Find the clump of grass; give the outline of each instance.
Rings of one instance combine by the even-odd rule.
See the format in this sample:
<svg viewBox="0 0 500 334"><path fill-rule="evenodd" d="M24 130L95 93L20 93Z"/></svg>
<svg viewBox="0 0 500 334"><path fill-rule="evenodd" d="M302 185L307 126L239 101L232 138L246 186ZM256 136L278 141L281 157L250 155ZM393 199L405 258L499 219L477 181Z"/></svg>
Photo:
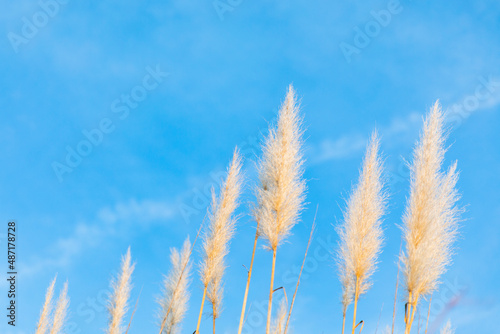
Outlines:
<svg viewBox="0 0 500 334"><path fill-rule="evenodd" d="M238 205L238 199L241 192L242 185L241 164L241 158L237 149L236 149L230 166L228 170L227 177L221 188L221 193L218 198L212 190L212 206L210 212L210 224L204 237L203 250L203 259L200 270L200 274L204 289L202 302L198 319L196 334L199 330L204 303L207 296L212 306L213 330L215 334L215 320L220 316L223 291L223 284L222 279L226 267L225 262L225 257L228 252L229 241L233 237L236 219L233 215Z"/></svg>
<svg viewBox="0 0 500 334"><path fill-rule="evenodd" d="M437 101L424 120L423 130L415 149L411 173L411 186L403 220L403 238L405 249L400 249L394 306L392 329L387 325L386 333L393 332L400 270L404 275L404 281L408 296L405 315L405 334L410 334L419 300L432 294L438 288L439 280L451 262L452 243L456 239L460 210L456 205L459 195L455 188L458 178L455 162L446 171L442 171L445 137L443 133L444 116ZM263 154L258 165L259 185L256 190L257 204L253 211L257 226L252 256L240 320L238 334L242 331L249 287L257 242L261 236L265 241L265 247L273 253L269 299L265 334L286 334L315 226L314 220L289 310L287 296L282 300L273 321L271 322L273 293L285 287L274 289L277 248L288 238L304 206L306 184L303 178L302 121L295 93L291 85L279 111L277 124L271 128L263 146ZM354 186L343 215L343 221L337 230L341 241L336 255L342 287L343 334L348 306L354 302L352 334L359 325L361 333L364 322L356 324L357 300L372 286L371 278L376 268L383 241L382 218L386 208L386 197L382 180L383 167L379 152L379 140L375 131L368 144L357 184ZM203 258L200 268L200 276L204 289L196 330L198 334L206 297L211 304L214 334L216 321L221 312L223 293L223 278L226 267L225 258L229 251L229 243L234 234L236 219L234 215L242 189L241 158L236 148L218 197L212 189L212 205L209 211L210 223L204 235ZM181 250L172 249L170 259L173 267L164 280L163 296L160 301L162 321L159 334L175 334L180 332L180 324L187 310L191 267L190 258L202 226L201 225L192 246L187 238ZM134 269L129 248L122 259L120 272L112 283L113 290L108 307L110 317L106 334L127 334L135 312L131 316L128 328L124 331L123 321L127 312L131 289L131 277ZM59 334L64 324L69 303L66 282L52 315L55 277L47 291L35 334L47 334L51 324L50 334ZM440 333L453 334L449 321ZM432 296L429 301L426 330L430 313Z"/></svg>
<svg viewBox="0 0 500 334"><path fill-rule="evenodd" d="M345 316L347 307L353 299L354 304L352 334L356 326L356 317L357 303L359 296L365 293L371 286L371 277L375 270L383 239L383 233L381 225L381 221L386 205L386 197L383 190L383 183L381 179L383 169L381 160L379 156L379 142L376 132L374 132L369 143L358 182L349 199L344 214L343 223L338 229L340 240L340 246L338 252L337 259L342 286L343 322L343 331L345 327Z"/></svg>
<svg viewBox="0 0 500 334"><path fill-rule="evenodd" d="M59 296L56 306L53 318L53 324L51 329L50 334L57 334L61 333L66 319L67 312L69 305L69 299L67 295L68 289L68 283L66 282Z"/></svg>
<svg viewBox="0 0 500 334"><path fill-rule="evenodd" d="M165 334L175 334L181 331L180 325L186 313L190 294L188 290L190 281L190 276L191 266L190 262L191 244L188 237L184 243L181 252L174 248L171 249L170 259L172 267L168 276L164 276L164 284L163 297L160 301L161 311L161 320L166 317L165 326L161 332Z"/></svg>
<svg viewBox="0 0 500 334"><path fill-rule="evenodd" d="M272 267L266 330L266 334L270 334L273 290L274 292L274 278L277 248L290 235L292 227L298 222L300 213L304 205L306 185L303 176L302 134L303 136L302 122L294 88L290 85L284 102L279 112L276 127L272 127L263 146L263 155L259 164L259 172L260 186L257 190L257 207L255 211L256 219L259 223L259 233L266 242L268 247L273 253Z"/></svg>
<svg viewBox="0 0 500 334"><path fill-rule="evenodd" d="M46 292L44 304L42 308L40 316L35 334L45 334L49 327L50 320L50 316L52 309L53 305L52 304L52 300L54 292L54 287L56 282L57 276L56 275L49 286Z"/></svg>
<svg viewBox="0 0 500 334"><path fill-rule="evenodd" d="M132 264L131 257L130 246L125 254L122 258L121 268L120 273L112 283L112 293L108 308L109 316L110 317L108 327L106 330L106 334L119 334L123 333L123 323L124 317L128 310L128 304L132 287L131 282L131 277L134 270L135 264Z"/></svg>
<svg viewBox="0 0 500 334"><path fill-rule="evenodd" d="M405 245L405 250L401 257L405 284L408 294L407 311L405 315L405 334L410 333L418 302L423 296L427 296L437 289L440 277L446 270L451 261L452 244L456 237L460 210L456 205L459 195L455 187L458 177L455 161L446 172L441 171L445 152L444 120L444 115L437 101L424 120L423 130L414 152L413 163L411 167L411 179L410 194L403 219L403 229Z"/></svg>

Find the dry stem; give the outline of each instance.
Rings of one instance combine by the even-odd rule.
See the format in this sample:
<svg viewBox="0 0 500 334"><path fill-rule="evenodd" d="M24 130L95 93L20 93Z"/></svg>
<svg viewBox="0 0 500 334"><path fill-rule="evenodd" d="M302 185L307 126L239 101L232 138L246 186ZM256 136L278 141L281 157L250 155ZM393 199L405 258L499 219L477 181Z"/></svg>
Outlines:
<svg viewBox="0 0 500 334"><path fill-rule="evenodd" d="M269 299L268 310L267 319L266 330L266 334L270 334L271 317L272 307L272 303L274 288L273 290L274 282L275 269L276 261L276 247L273 251L272 269L271 278L270 288Z"/></svg>
<svg viewBox="0 0 500 334"><path fill-rule="evenodd" d="M299 274L294 294L291 302L290 309L288 313L287 319L284 331L284 334L288 333L287 332L288 327L296 296L300 282L301 275L305 264L305 262L311 242L314 230L315 230L315 223L318 209L317 205L316 211L311 229L310 234L307 245L303 260Z"/></svg>
<svg viewBox="0 0 500 334"><path fill-rule="evenodd" d="M255 254L257 243L259 236L258 230L259 228L259 222L257 219L257 225L255 237L252 254L250 267L248 271L246 287L244 297L242 309L240 319L238 334L241 334L244 322L244 318L247 301L249 289L250 282L252 273Z"/></svg>

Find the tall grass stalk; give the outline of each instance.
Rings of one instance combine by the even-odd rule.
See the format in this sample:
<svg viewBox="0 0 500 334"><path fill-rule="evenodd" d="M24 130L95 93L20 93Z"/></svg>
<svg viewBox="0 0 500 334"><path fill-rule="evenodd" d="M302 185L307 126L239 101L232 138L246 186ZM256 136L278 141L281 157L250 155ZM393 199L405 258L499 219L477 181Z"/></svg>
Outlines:
<svg viewBox="0 0 500 334"><path fill-rule="evenodd" d="M206 296L212 305L213 326L215 330L215 320L219 317L223 293L223 285L222 280L225 269L225 257L229 250L229 242L234 234L236 219L233 214L238 205L238 199L241 192L242 183L241 168L241 158L237 149L235 149L232 161L228 169L227 177L221 188L221 193L218 198L212 190L212 205L210 213L210 224L207 232L204 237L203 250L203 260L200 269L200 274L204 289L203 297L196 331L199 333L199 328Z"/></svg>
<svg viewBox="0 0 500 334"><path fill-rule="evenodd" d="M337 229L340 237L340 245L337 259L343 291L344 309L351 298L350 294L354 293L353 297L354 303L352 333L354 334L356 326L357 299L371 287L370 277L376 269L377 259L381 251L383 236L381 221L385 208L386 197L383 191L383 184L381 180L382 172L382 162L379 156L379 142L376 132L374 132L368 145L358 183L354 189L347 203L347 208L344 212L343 224Z"/></svg>
<svg viewBox="0 0 500 334"><path fill-rule="evenodd" d="M445 173L441 170L445 153L444 115L437 101L425 118L422 132L414 152L413 163L410 169L411 180L410 193L403 219L403 236L406 248L401 258L404 268L405 284L408 295L407 308L405 319L405 334L410 333L419 300L436 290L441 276L446 270L451 261L452 245L456 237L460 210L456 205L459 195L455 188L458 178L458 174L456 170L456 161Z"/></svg>
<svg viewBox="0 0 500 334"><path fill-rule="evenodd" d="M299 114L299 107L293 87L290 84L285 100L280 109L278 115L277 125L271 128L263 146L263 154L258 166L260 185L256 190L257 204L255 211L256 220L260 222L259 229L259 235L267 242L267 248L273 252L266 329L266 334L270 333L276 259L278 246L290 235L292 227L297 223L304 204L305 191L306 187L303 177L302 134L302 120Z"/></svg>

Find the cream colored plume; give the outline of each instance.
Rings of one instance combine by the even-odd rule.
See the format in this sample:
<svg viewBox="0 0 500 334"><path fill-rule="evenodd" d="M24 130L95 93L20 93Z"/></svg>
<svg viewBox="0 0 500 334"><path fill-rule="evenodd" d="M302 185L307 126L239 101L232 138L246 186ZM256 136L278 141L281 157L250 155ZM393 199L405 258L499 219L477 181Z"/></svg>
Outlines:
<svg viewBox="0 0 500 334"><path fill-rule="evenodd" d="M63 289L60 294L58 300L55 310L53 318L53 325L50 334L58 334L62 332L66 318L67 313L69 305L69 299L67 295L68 289L68 285L67 281L64 285Z"/></svg>
<svg viewBox="0 0 500 334"><path fill-rule="evenodd" d="M256 190L256 195L258 204L254 213L256 218L259 222L259 233L267 242L269 248L275 250L289 235L293 226L298 222L300 213L304 205L306 185L303 178L302 131L302 119L299 113L299 107L293 87L290 85L284 102L280 109L276 127L271 128L263 146L263 155L259 164L259 171L260 187Z"/></svg>
<svg viewBox="0 0 500 334"><path fill-rule="evenodd" d="M452 244L456 237L460 210L456 205L459 195L455 187L458 179L458 174L456 170L456 162L444 173L442 167L445 150L445 138L443 130L444 115L437 101L424 120L423 130L414 152L413 163L411 167L411 179L410 194L403 219L403 227L405 246L405 251L401 257L405 279L406 288L409 293L409 303L415 306L421 296L428 295L437 289L440 277L445 271L451 260Z"/></svg>
<svg viewBox="0 0 500 334"><path fill-rule="evenodd" d="M242 186L241 165L241 158L237 149L234 153L232 161L227 174L227 178L221 187L221 193L218 198L212 190L212 206L210 212L210 223L207 231L204 237L203 250L204 250L203 259L200 270L202 283L207 290L207 296L212 305L213 318L217 318L220 313L223 290L222 280L225 269L225 258L229 249L229 242L234 234L236 219L233 214L238 205L238 199L240 195Z"/></svg>
<svg viewBox="0 0 500 334"><path fill-rule="evenodd" d="M163 297L160 301L161 310L160 319L163 319L167 313L169 306L171 311L168 314L165 327L162 332L165 334L177 334L181 330L180 325L184 317L188 307L188 303L190 295L188 290L190 282L191 266L190 260L191 244L188 237L184 243L181 252L174 248L171 249L170 259L172 267L168 275L164 279Z"/></svg>
<svg viewBox="0 0 500 334"><path fill-rule="evenodd" d="M131 284L131 278L135 265L131 263L131 256L130 247L129 247L124 257L123 255L121 266L121 271L117 278L113 281L112 286L113 292L109 303L108 310L110 318L108 327L106 331L107 334L122 334L124 330L123 325L124 318L128 310L128 303L132 287Z"/></svg>
<svg viewBox="0 0 500 334"><path fill-rule="evenodd" d="M453 330L451 326L451 322L448 320L445 326L441 329L440 334L454 334L455 331Z"/></svg>
<svg viewBox="0 0 500 334"><path fill-rule="evenodd" d="M52 301L57 275L56 276L51 283L48 288L46 293L45 300L41 313L35 334L45 334L49 327L50 320L50 316L52 309Z"/></svg>
<svg viewBox="0 0 500 334"><path fill-rule="evenodd" d="M386 204L386 197L383 190L382 173L383 169L381 160L379 156L379 140L375 131L368 145L358 182L354 188L347 204L347 208L344 212L343 223L338 229L340 240L340 248L338 252L338 262L340 277L343 288L342 302L345 309L351 302L356 289L356 281L358 285L357 292L358 296L366 292L371 284L370 278L375 270L383 239L383 232L381 224Z"/></svg>
<svg viewBox="0 0 500 334"><path fill-rule="evenodd" d="M287 299L283 298L280 303L278 311L274 320L271 332L274 334L284 334L285 332L285 326L288 309L287 305L286 300Z"/></svg>

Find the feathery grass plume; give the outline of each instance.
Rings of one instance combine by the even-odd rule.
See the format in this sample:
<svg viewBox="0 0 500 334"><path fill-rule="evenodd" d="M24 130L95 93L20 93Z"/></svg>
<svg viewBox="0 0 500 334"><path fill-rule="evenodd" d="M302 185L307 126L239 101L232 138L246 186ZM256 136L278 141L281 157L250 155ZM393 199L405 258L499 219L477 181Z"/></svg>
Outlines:
<svg viewBox="0 0 500 334"><path fill-rule="evenodd" d="M445 326L441 329L440 334L454 334L455 331L452 328L450 320L448 320Z"/></svg>
<svg viewBox="0 0 500 334"><path fill-rule="evenodd" d="M287 312L287 305L286 300L287 299L283 298L280 303L280 305L272 326L272 333L275 334L284 334L285 332L285 327Z"/></svg>
<svg viewBox="0 0 500 334"><path fill-rule="evenodd" d="M108 310L110 317L108 328L106 332L108 334L119 334L123 333L123 320L125 315L128 310L128 303L132 287L131 284L131 277L134 270L135 264L132 264L131 257L130 247L129 247L126 254L122 258L121 271L117 278L112 283L113 292L109 303Z"/></svg>
<svg viewBox="0 0 500 334"><path fill-rule="evenodd" d="M164 277L164 284L163 297L160 301L161 310L160 319L164 318L170 306L170 311L167 316L166 325L162 332L165 334L176 334L180 332L180 324L184 317L187 310L189 297L189 289L191 265L190 261L191 244L188 237L184 242L181 252L174 248L171 249L170 259L172 266L169 275Z"/></svg>
<svg viewBox="0 0 500 334"><path fill-rule="evenodd" d="M403 219L403 231L406 250L401 256L405 284L408 295L407 311L405 315L405 333L410 333L417 305L420 298L428 295L437 289L440 277L446 270L451 260L452 244L456 238L459 216L461 211L456 205L459 195L455 187L458 179L458 174L456 170L456 162L445 172L441 171L445 152L444 144L445 138L443 131L444 115L437 101L424 120L423 130L414 152L411 174L410 194Z"/></svg>
<svg viewBox="0 0 500 334"><path fill-rule="evenodd" d="M260 187L256 191L258 205L254 212L260 223L259 228L260 235L267 241L269 249L274 250L290 235L293 226L298 222L300 213L304 205L306 184L303 175L302 135L303 135L302 120L294 88L290 85L284 102L279 112L277 125L269 130L269 134L263 146L263 155L260 161L259 170Z"/></svg>
<svg viewBox="0 0 500 334"><path fill-rule="evenodd" d="M61 333L66 317L69 304L69 298L67 297L68 285L67 281L64 285L63 289L60 294L58 300L55 310L53 318L53 325L50 334L57 334Z"/></svg>
<svg viewBox="0 0 500 334"><path fill-rule="evenodd" d="M159 334L162 334L167 321L168 315L169 315L172 308L172 300L170 300L170 302L164 315L160 327ZM183 266L181 269L179 279L177 282L176 286L173 291L177 291L182 282L182 279L186 271L186 268L189 263L189 260L188 262L184 262ZM191 257L191 255L198 239L201 230L203 226L204 220L203 218L203 220L199 227L196 235L189 251L188 257Z"/></svg>
<svg viewBox="0 0 500 334"><path fill-rule="evenodd" d="M57 275L56 275L49 286L46 292L45 301L41 313L35 334L45 334L49 326L50 320L50 315L52 308L52 301Z"/></svg>
<svg viewBox="0 0 500 334"><path fill-rule="evenodd" d="M383 190L383 184L381 179L383 167L379 154L379 140L375 131L368 145L358 183L354 189L347 204L347 208L344 213L344 222L338 229L340 240L340 246L338 252L338 263L343 292L342 300L344 311L353 298L354 302L353 323L352 334L356 325L357 298L368 290L371 285L370 279L375 270L383 239L383 233L381 225L381 219L384 213L386 203L386 197Z"/></svg>
<svg viewBox="0 0 500 334"><path fill-rule="evenodd" d="M299 113L299 107L293 87L290 85L284 102L280 109L276 126L271 128L263 146L263 155L259 163L259 171L260 187L256 190L257 206L254 211L256 219L259 223L259 233L267 243L267 248L273 251L273 257L266 329L266 334L270 333L272 305L272 299L274 288L274 277L277 247L290 235L293 226L297 223L304 204L306 185L303 177L302 130L302 119Z"/></svg>
<svg viewBox="0 0 500 334"><path fill-rule="evenodd" d="M204 289L203 297L198 320L197 329L198 334L205 298L207 295L212 307L213 326L215 331L215 320L220 316L223 291L223 284L222 279L225 269L225 257L228 252L229 241L233 237L235 227L236 219L233 215L238 205L238 199L241 192L242 184L241 166L242 162L238 149L235 149L232 161L228 170L226 179L221 188L221 193L219 197L216 196L214 190L212 190L212 204L209 217L210 219L210 224L204 237L203 250L203 260L200 269L200 274Z"/></svg>

